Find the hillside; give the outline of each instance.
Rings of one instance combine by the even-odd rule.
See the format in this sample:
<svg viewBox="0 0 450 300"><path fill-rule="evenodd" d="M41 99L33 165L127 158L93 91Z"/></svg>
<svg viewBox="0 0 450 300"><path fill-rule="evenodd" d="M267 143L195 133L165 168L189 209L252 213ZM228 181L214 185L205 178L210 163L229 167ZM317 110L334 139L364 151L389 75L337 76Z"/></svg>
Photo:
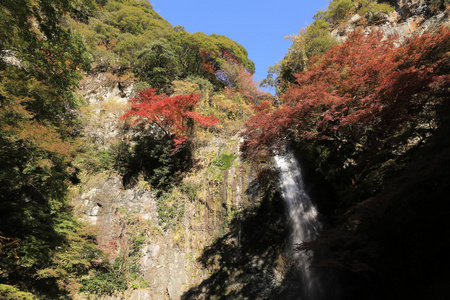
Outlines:
<svg viewBox="0 0 450 300"><path fill-rule="evenodd" d="M244 47L224 35L187 32L183 26L172 27L146 0L24 0L0 2L0 97L0 297L8 299L295 299L300 295L314 299L447 299L450 295L446 284L450 278L446 249L449 233L447 227L450 153L449 138L450 61L449 1L410 1L332 0L326 11L319 11L311 24L289 38L293 43L280 63L272 67L262 84L276 87L276 97L260 91L252 77L255 67ZM287 148L300 162L306 186L324 225L319 235L289 250L290 223L275 158ZM310 267L320 273L320 298L307 295L306 280L293 253L313 253Z"/></svg>

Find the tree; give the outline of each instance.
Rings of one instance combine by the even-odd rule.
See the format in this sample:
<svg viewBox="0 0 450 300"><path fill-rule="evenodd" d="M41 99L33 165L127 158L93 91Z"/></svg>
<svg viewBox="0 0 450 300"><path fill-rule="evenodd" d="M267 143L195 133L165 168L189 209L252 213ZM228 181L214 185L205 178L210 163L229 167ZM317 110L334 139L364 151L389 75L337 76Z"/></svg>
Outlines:
<svg viewBox="0 0 450 300"><path fill-rule="evenodd" d="M270 95L259 90L258 86L254 80L253 75L250 73L240 64L231 56L230 58L225 58L224 62L222 62L221 69L216 72L216 76L222 80L226 85L226 93L231 95L234 93L240 94L246 98L249 103L255 104L264 99L269 97Z"/></svg>
<svg viewBox="0 0 450 300"><path fill-rule="evenodd" d="M214 84L216 88L222 88L227 84L218 75L225 61L232 59L244 67L250 73L254 73L254 63L248 59L248 53L243 47L225 36L213 34L208 36L202 32L197 32L192 34L182 30L178 30L168 36L168 40L170 41L178 59L178 65L181 71L180 78L183 79L190 76L201 77L207 79Z"/></svg>
<svg viewBox="0 0 450 300"><path fill-rule="evenodd" d="M205 116L193 111L200 97L200 94L180 95L170 97L164 94L156 95L156 89L141 90L136 97L130 99L131 105L131 109L127 110L120 118L124 119L130 117L135 117L134 124L149 125L156 135L173 137L174 145L174 150L178 149L188 138L188 134L193 128L195 122L206 127L217 124L218 120L213 116Z"/></svg>
<svg viewBox="0 0 450 300"><path fill-rule="evenodd" d="M249 121L248 126L243 135L246 139L243 145L244 151L256 152L278 144L286 139L305 140L328 140L332 146L340 152L338 165L342 166L346 161L361 158L360 164L366 164L369 157L378 154L380 150L403 146L411 138L425 139L435 128L432 124L436 122L433 112L445 98L445 88L448 84L448 58L445 49L449 45L450 31L444 27L439 32L418 37L401 47L395 49L393 37L385 39L380 32L365 35L360 31L354 32L343 45L335 45L326 54L316 57L310 61L308 70L296 74L296 85L290 88L283 97L285 104L273 112L263 110Z"/></svg>
<svg viewBox="0 0 450 300"><path fill-rule="evenodd" d="M152 88L162 89L170 84L174 80L176 79L180 72L175 53L166 39L160 39L150 44L138 54L138 61L136 71L140 76L141 80L148 82Z"/></svg>
<svg viewBox="0 0 450 300"><path fill-rule="evenodd" d="M72 130L74 123L74 110L79 103L73 93L81 76L80 69L89 70L90 57L81 37L61 25L61 19L72 10L71 1L62 0L52 1L9 0L0 2L0 91L0 160L2 164L0 171L0 263L2 267L1 282L49 298L60 298L74 292L77 287L77 278L88 271L90 261L96 256L93 243L85 239L80 231L80 225L75 222L66 195L70 173Z"/></svg>

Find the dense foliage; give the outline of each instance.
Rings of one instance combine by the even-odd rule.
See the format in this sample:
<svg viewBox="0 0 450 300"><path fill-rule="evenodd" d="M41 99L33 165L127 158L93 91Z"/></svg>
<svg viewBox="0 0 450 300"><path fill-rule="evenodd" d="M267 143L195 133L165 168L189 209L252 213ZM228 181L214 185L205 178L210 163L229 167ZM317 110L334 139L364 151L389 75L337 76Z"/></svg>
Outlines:
<svg viewBox="0 0 450 300"><path fill-rule="evenodd" d="M269 75L262 81L262 85L275 87L278 95L283 94L295 81L295 74L307 69L308 59L314 56L325 53L334 45L338 42L330 35L329 28L330 24L326 21L322 19L317 19L307 27L302 29L298 35L289 36L288 38L293 42L288 52L282 60L281 62L274 66L269 68Z"/></svg>
<svg viewBox="0 0 450 300"><path fill-rule="evenodd" d="M90 51L94 59L93 67L98 70L103 71L109 68L120 69L127 69L135 66L137 53L148 43L156 40L168 34L172 29L171 25L154 11L150 3L146 1L129 0L125 1L97 1L96 5L81 5L80 9L75 11L72 15L75 19L68 19L69 26L84 36ZM88 0L81 1L82 2L93 2ZM82 17L80 17L80 10L82 11Z"/></svg>
<svg viewBox="0 0 450 300"><path fill-rule="evenodd" d="M336 24L337 23L343 21L352 14L358 14L363 17L369 20L373 21L377 20L381 18L387 14L394 11L394 7L388 3L392 1L364 0L334 0L330 2L327 11L319 11L315 16L328 21L328 22Z"/></svg>
<svg viewBox="0 0 450 300"><path fill-rule="evenodd" d="M173 48L178 57L178 63L181 71L180 78L185 78L189 76L198 76L208 79L215 86L221 88L228 84L226 78L221 78L218 74L223 67L223 63L231 60L243 66L250 73L254 73L254 63L248 59L246 50L240 45L228 38L222 35L213 34L209 35L199 32L192 34L182 30L178 30L169 37Z"/></svg>
<svg viewBox="0 0 450 300"><path fill-rule="evenodd" d="M82 227L73 218L69 201L66 196L71 172L71 128L75 122L73 112L78 103L73 93L81 76L80 69L89 69L90 57L80 36L61 26L61 20L72 8L70 1L3 1L0 5L1 20L0 25L0 159L2 163L0 170L0 198L1 204L0 233L1 297L29 297L26 293L20 294L20 290L51 298L70 295L77 291L79 284L77 280L80 275L88 272L92 261L99 256L99 252Z"/></svg>
<svg viewBox="0 0 450 300"><path fill-rule="evenodd" d="M166 136L173 136L175 149L179 148L188 138L187 133L193 129L194 121L204 126L211 126L219 122L214 116L207 117L193 111L200 97L199 94L168 96L164 94L156 95L155 89L141 90L136 97L129 99L132 104L131 109L126 112L121 118L126 118L130 116L136 117L134 122L143 125L148 124L153 135Z"/></svg>
<svg viewBox="0 0 450 300"><path fill-rule="evenodd" d="M146 82L153 88L157 88L160 92L171 93L170 85L171 81L185 79L191 76L206 78L218 89L224 87L227 83L220 79L217 75L227 57L232 57L250 73L254 73L254 63L248 59L248 54L245 48L225 36L215 34L207 35L202 32L190 33L185 30L183 26L173 27L153 10L151 4L146 1L129 0L123 1L111 0L101 4L101 8L87 10L81 13L78 9L73 20L69 20L70 26L78 31L85 37L91 53L95 60L94 68L101 71L110 69L136 73L141 81Z"/></svg>
<svg viewBox="0 0 450 300"><path fill-rule="evenodd" d="M435 116L436 110L445 98L448 81L446 48L449 42L449 29L443 28L434 35L427 34L412 40L404 46L394 49L393 39L383 39L381 33L375 33L367 36L360 32L354 32L343 45L336 45L324 55L316 57L310 62L308 70L297 74L297 84L288 90L282 99L284 104L273 111L266 107L249 121L247 129L242 135L247 138L242 149L247 153L256 152L273 146L287 139L322 141L331 152L324 152L320 165L330 158L336 161L332 165L343 166L367 164L370 158L378 154L386 148L386 155L395 155L395 150L424 140L438 125Z"/></svg>

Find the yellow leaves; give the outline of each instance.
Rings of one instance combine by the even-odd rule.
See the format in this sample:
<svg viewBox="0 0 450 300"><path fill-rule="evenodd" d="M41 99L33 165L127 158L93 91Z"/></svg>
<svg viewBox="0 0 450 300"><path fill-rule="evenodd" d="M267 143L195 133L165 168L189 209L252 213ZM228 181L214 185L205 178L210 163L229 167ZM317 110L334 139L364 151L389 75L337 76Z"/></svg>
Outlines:
<svg viewBox="0 0 450 300"><path fill-rule="evenodd" d="M8 299L34 300L38 298L33 295L33 294L19 290L16 286L4 284L0 284L0 294L3 298Z"/></svg>
<svg viewBox="0 0 450 300"><path fill-rule="evenodd" d="M299 33L298 34L294 34L290 35L284 37L284 39L287 39L294 43L299 42L301 40L302 36L306 31L308 27L302 27Z"/></svg>
<svg viewBox="0 0 450 300"><path fill-rule="evenodd" d="M174 95L188 95L192 93L193 93L197 94L202 92L198 84L187 81L186 81L177 80L172 82L173 87L174 91Z"/></svg>

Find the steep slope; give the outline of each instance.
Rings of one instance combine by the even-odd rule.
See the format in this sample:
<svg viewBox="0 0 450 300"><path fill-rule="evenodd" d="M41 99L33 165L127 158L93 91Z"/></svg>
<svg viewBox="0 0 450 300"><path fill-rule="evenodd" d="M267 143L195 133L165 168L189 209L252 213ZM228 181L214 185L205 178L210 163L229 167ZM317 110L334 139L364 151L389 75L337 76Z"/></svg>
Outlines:
<svg viewBox="0 0 450 300"><path fill-rule="evenodd" d="M110 71L88 73L81 83L80 93L88 102L80 111L80 142L74 165L78 170L77 184L73 186L74 208L95 234L98 247L109 255L110 266L108 272L116 272L116 290L108 288L98 273L81 278L84 293L76 296L80 298L89 296L108 297L112 299L127 297L134 299L177 299L192 286L199 285L216 267L202 265L199 260L208 245L229 232L229 227L239 214L259 198L247 195L253 167L239 158L240 130L244 122L252 112L253 97L261 96L243 68L230 55L230 61L224 62L236 73L229 75L226 70L220 71L222 79L232 75L236 86L220 91L206 79L199 77L171 81L167 88L177 95L201 94L197 110L205 115L213 114L220 120L219 124L210 129L197 128L189 133L189 141L172 153L172 135L166 137L150 126L136 126L131 118L119 119L129 107L127 99L138 94L142 83L129 74Z"/></svg>
<svg viewBox="0 0 450 300"><path fill-rule="evenodd" d="M125 295L134 299L177 299L190 287L200 284L211 271L200 264L198 260L207 246L211 244L216 238L227 234L232 221L256 199L248 196L246 192L251 178L251 167L239 159L239 148L240 138L237 134L244 117L249 113L242 110L248 108L242 97L237 94L231 99L224 95L208 96L212 92L204 91L202 103L208 108L210 102L219 107L215 114L220 117L220 111L231 105L228 112L223 112L222 125L211 132L207 130L199 131L193 139L191 147L195 149L192 158L184 162L192 165L169 188L155 188L140 174L133 183L126 183L125 177L107 165L100 168L89 168L89 163L80 156L79 167L81 171L78 175L81 182L74 187L78 195L74 200L75 210L84 216L85 220L96 227L97 242L103 250L111 253L110 259L116 260L121 257L125 259L124 267L134 270L139 275L133 282L133 289L125 291ZM81 130L86 144L93 144L95 149L87 153L87 160L93 155L97 155L99 149L110 151L112 145L125 142L132 143L143 133L128 127L123 120L116 118L125 112L122 95L127 96L131 86L120 80L124 95L117 90L117 78L110 74L97 74L90 78L86 78L82 94L90 96L91 104L83 109L87 114ZM175 90L183 91L187 83L179 82L175 84ZM191 84L190 88L199 89L198 85Z"/></svg>

